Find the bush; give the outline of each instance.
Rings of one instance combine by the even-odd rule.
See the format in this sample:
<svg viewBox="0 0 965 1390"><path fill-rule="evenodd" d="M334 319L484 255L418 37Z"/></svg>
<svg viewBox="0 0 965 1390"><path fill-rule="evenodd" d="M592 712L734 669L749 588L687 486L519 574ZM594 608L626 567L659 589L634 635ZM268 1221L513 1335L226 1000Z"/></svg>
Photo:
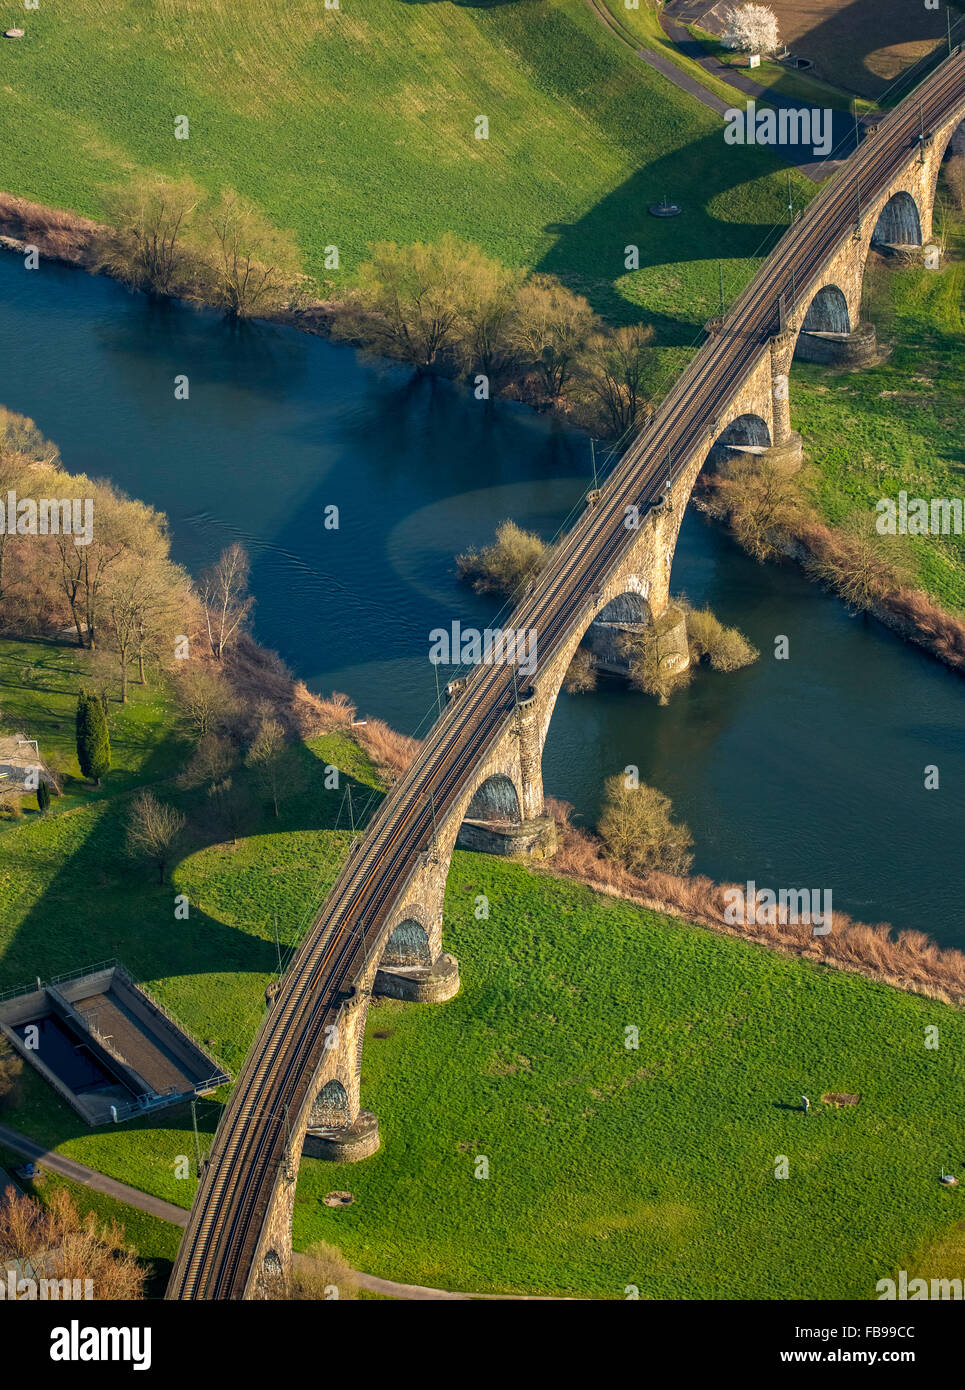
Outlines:
<svg viewBox="0 0 965 1390"><path fill-rule="evenodd" d="M584 693L594 690L597 684L597 673L591 652L584 648L579 646L568 668L563 683L564 690L568 693Z"/></svg>
<svg viewBox="0 0 965 1390"><path fill-rule="evenodd" d="M692 660L699 661L706 658L713 669L723 672L731 672L753 663L761 654L737 628L725 626L708 608L696 610L688 609L686 614L687 630Z"/></svg>
<svg viewBox="0 0 965 1390"><path fill-rule="evenodd" d="M460 579L471 583L476 592L514 596L523 585L535 577L548 561L552 553L552 547L541 539L538 534L524 530L510 519L498 526L495 542L480 553L472 549L456 557Z"/></svg>
<svg viewBox="0 0 965 1390"><path fill-rule="evenodd" d="M604 805L598 825L606 856L622 863L633 873L642 874L656 870L681 875L688 873L692 863L692 837L687 826L674 824L671 819L671 801L657 789L642 783L637 786L628 785L627 774L618 774L606 779Z"/></svg>
<svg viewBox="0 0 965 1390"><path fill-rule="evenodd" d="M878 534L874 516L855 513L839 529L832 532L814 528L813 535L802 537L811 544L812 553L804 566L810 574L836 591L854 612L866 611L907 586L915 570L904 538Z"/></svg>
<svg viewBox="0 0 965 1390"><path fill-rule="evenodd" d="M689 684L694 674L689 666L667 665L666 660L671 653L668 649L667 635L678 629L684 617L683 609L671 604L658 621L648 624L641 632L627 633L620 640L620 649L629 661L629 680L634 688L657 697L662 705L667 703L671 694Z"/></svg>

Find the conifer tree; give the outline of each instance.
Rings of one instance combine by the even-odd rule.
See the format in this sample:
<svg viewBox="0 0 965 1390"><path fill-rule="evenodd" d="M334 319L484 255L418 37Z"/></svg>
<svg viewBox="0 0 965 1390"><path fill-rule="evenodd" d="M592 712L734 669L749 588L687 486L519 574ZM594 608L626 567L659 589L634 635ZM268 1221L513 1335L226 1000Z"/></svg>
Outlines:
<svg viewBox="0 0 965 1390"><path fill-rule="evenodd" d="M102 777L111 769L111 752L107 724L102 704L98 696L84 689L78 697L76 720L76 737L77 755L82 774L99 785Z"/></svg>

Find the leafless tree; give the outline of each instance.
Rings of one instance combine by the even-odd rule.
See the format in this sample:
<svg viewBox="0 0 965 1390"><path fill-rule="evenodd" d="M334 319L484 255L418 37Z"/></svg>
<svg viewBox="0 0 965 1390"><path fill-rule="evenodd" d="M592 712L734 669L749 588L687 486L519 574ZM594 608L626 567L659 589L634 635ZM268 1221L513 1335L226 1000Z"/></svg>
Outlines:
<svg viewBox="0 0 965 1390"><path fill-rule="evenodd" d="M293 235L273 227L259 210L228 188L208 218L212 244L209 265L211 299L226 314L237 319L281 308L300 300L305 284L297 242Z"/></svg>
<svg viewBox="0 0 965 1390"><path fill-rule="evenodd" d="M205 570L201 576L200 587L208 639L211 651L216 660L221 661L232 640L244 626L254 605L254 599L248 593L250 562L246 550L236 541L223 551L217 563Z"/></svg>
<svg viewBox="0 0 965 1390"><path fill-rule="evenodd" d="M146 858L157 865L161 885L165 882L166 867L170 860L186 823L185 815L170 805L162 802L149 790L142 790L132 800L128 817L127 834L127 851L134 858Z"/></svg>
<svg viewBox="0 0 965 1390"><path fill-rule="evenodd" d="M271 798L275 817L279 817L279 801L284 782L286 745L284 727L271 714L267 707L260 710L260 720L255 737L247 753L246 762L252 769L264 789Z"/></svg>
<svg viewBox="0 0 965 1390"><path fill-rule="evenodd" d="M571 292L550 275L537 274L530 277L521 288L516 297L512 334L514 342L522 357L537 371L549 399L556 399L562 394L580 356L600 330L600 321L585 298Z"/></svg>

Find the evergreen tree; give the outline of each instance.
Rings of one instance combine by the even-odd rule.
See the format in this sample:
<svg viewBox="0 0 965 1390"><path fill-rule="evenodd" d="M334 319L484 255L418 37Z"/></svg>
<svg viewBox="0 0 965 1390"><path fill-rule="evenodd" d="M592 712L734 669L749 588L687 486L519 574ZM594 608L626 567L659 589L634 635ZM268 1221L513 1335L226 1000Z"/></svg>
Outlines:
<svg viewBox="0 0 965 1390"><path fill-rule="evenodd" d="M77 754L82 774L99 785L102 777L111 769L111 752L107 724L102 704L97 695L85 690L78 697L76 721L76 736Z"/></svg>
<svg viewBox="0 0 965 1390"><path fill-rule="evenodd" d="M41 780L38 785L37 790L37 801L39 810L42 814L46 814L50 806L51 796L49 786L45 781Z"/></svg>

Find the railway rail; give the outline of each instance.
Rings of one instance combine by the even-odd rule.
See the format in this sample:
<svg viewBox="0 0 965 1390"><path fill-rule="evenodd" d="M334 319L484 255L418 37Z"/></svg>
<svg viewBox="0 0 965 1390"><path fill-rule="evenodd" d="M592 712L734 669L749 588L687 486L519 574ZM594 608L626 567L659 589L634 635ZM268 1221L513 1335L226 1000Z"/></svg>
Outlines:
<svg viewBox="0 0 965 1390"><path fill-rule="evenodd" d="M364 840L347 861L283 979L227 1103L195 1200L166 1295L173 1300L242 1298L282 1166L291 1160L289 1119L303 1109L324 1048L326 1036L352 986L379 946L389 908L422 854L431 849L434 823L465 789L489 749L514 717L516 696L511 666L479 666L433 727L417 759L378 809ZM888 116L794 222L605 483L597 506L584 512L537 581L507 621L509 627L538 631L541 668L566 638L573 614L599 588L634 536L624 526L625 508L634 503L642 513L663 502L668 466L683 465L707 438L739 384L753 371L781 324L781 307L807 298L829 257L860 224L861 210L885 189L918 149L921 132L939 124L965 100L965 53L955 51Z"/></svg>

